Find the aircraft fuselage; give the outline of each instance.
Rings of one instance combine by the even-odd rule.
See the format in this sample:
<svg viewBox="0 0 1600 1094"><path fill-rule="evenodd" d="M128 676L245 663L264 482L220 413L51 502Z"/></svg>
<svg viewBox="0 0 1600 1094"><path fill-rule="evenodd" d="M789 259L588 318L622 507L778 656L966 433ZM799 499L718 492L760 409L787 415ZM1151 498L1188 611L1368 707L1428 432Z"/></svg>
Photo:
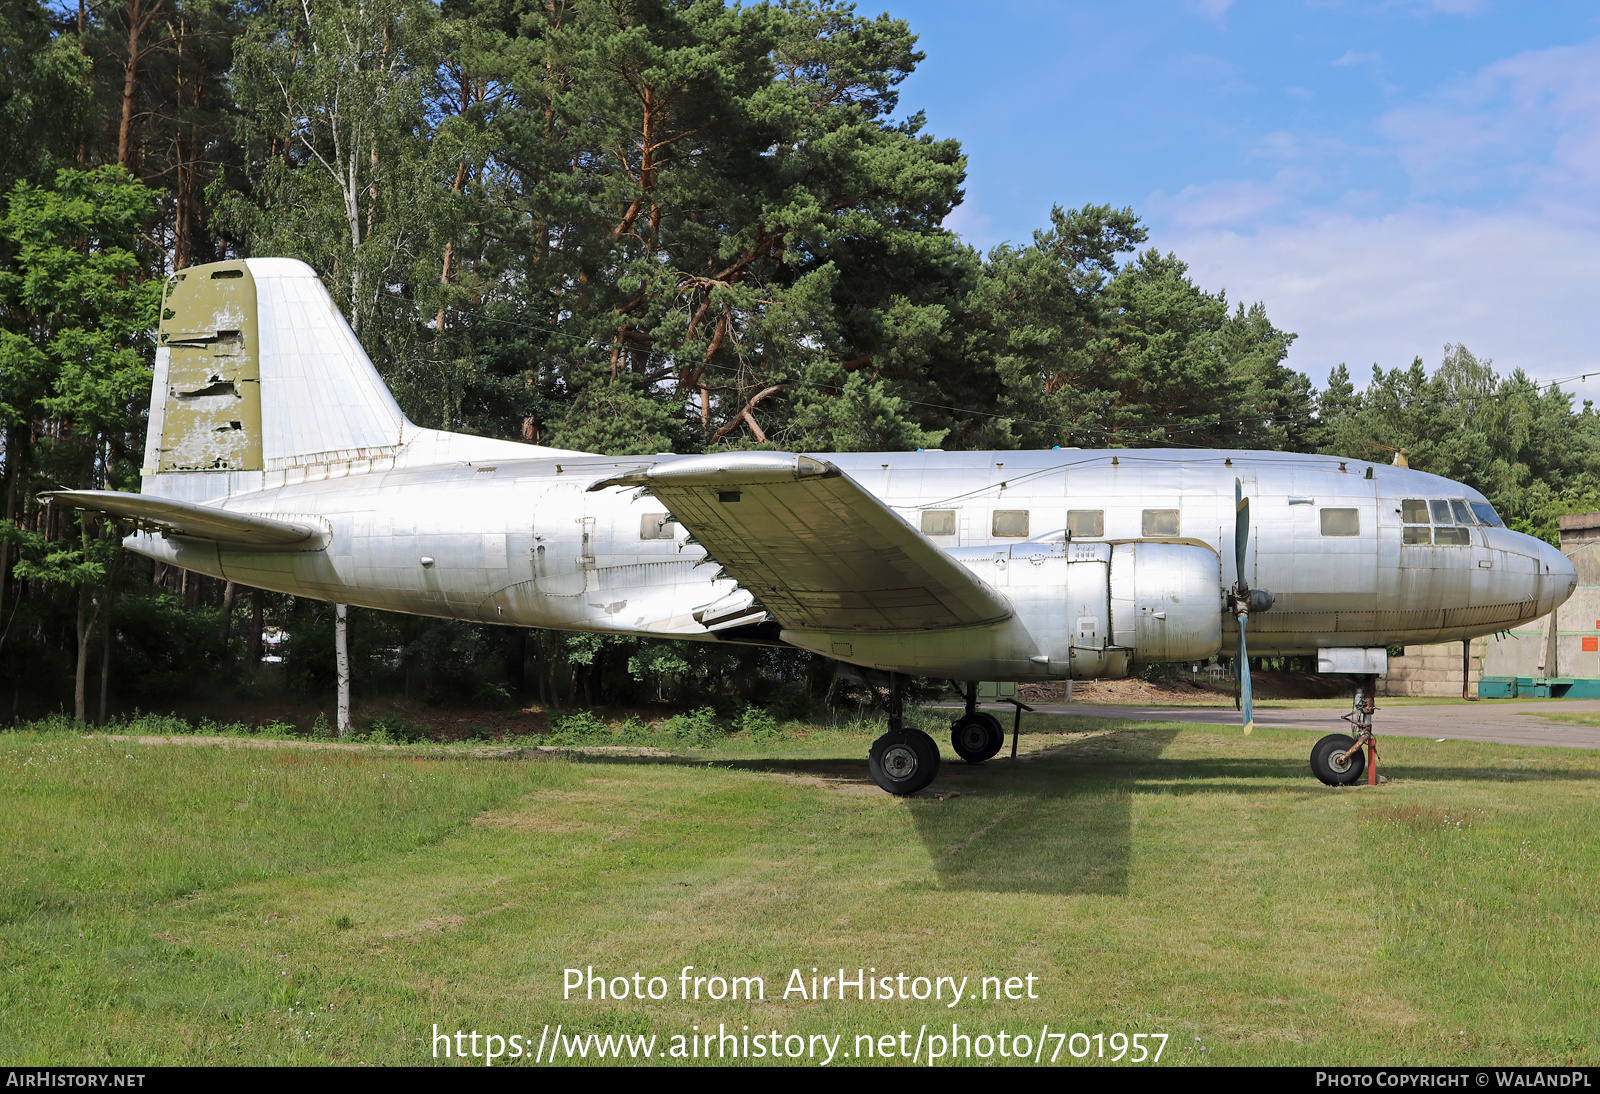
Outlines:
<svg viewBox="0 0 1600 1094"><path fill-rule="evenodd" d="M815 458L830 461L1011 602L1015 615L1000 625L922 633L780 631L782 640L848 662L922 674L1007 679L1116 676L1146 661L1198 659L1232 646L1232 620L1221 609L1233 579L1235 479L1253 506L1245 576L1251 587L1271 590L1277 603L1250 619L1251 654L1307 654L1324 647L1371 647L1462 639L1503 630L1545 614L1568 595L1576 580L1570 562L1552 546L1500 526L1482 495L1456 482L1406 468L1321 456L1263 452L1126 450L828 454ZM683 458L574 456L417 466L369 461L304 465L266 474L267 488L228 496L220 507L237 513L319 518L328 534L309 550L254 550L140 532L125 545L152 558L251 586L365 607L506 625L677 639L750 641L776 638L780 628L710 631L694 615L738 588L652 497L627 487L588 491L591 484L629 470ZM1118 588L1118 565L1130 576L1135 555L1144 568L1139 591ZM1436 504L1419 521L1417 502Z"/></svg>

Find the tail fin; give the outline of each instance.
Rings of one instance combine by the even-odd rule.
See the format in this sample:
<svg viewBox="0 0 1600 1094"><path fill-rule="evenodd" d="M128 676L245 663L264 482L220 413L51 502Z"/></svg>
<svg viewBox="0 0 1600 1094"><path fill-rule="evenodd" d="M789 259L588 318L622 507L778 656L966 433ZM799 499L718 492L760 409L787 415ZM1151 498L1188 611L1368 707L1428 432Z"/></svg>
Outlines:
<svg viewBox="0 0 1600 1094"><path fill-rule="evenodd" d="M534 457L557 450L423 429L408 421L314 271L301 261L281 258L251 258L193 267L171 275L165 287L146 448L143 492L196 502L306 479L391 466L411 446L428 462L461 459Z"/></svg>

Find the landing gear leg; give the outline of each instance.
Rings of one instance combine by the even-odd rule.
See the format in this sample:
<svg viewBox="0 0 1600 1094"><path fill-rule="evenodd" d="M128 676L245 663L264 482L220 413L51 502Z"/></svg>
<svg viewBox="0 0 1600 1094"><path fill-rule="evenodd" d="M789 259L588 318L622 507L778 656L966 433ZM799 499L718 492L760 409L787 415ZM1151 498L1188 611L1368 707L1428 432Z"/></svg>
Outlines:
<svg viewBox="0 0 1600 1094"><path fill-rule="evenodd" d="M977 682L968 682L965 692L967 712L951 725L951 744L956 754L969 764L979 764L998 754L1004 743L1004 729L994 715L977 710Z"/></svg>
<svg viewBox="0 0 1600 1094"><path fill-rule="evenodd" d="M928 785L937 774L940 758L936 744L930 736L918 729L905 729L903 719L903 696L898 674L890 673L888 731L875 741L869 753L869 771L876 783L887 792L901 796L912 794Z"/></svg>
<svg viewBox="0 0 1600 1094"><path fill-rule="evenodd" d="M1319 780L1330 786L1351 785L1359 781L1364 771L1369 786L1388 781L1377 773L1378 750L1373 725L1377 679L1376 675L1365 675L1356 688L1352 711L1342 716L1355 730L1355 737L1344 734L1331 734L1318 741L1312 750L1311 763L1313 772Z"/></svg>

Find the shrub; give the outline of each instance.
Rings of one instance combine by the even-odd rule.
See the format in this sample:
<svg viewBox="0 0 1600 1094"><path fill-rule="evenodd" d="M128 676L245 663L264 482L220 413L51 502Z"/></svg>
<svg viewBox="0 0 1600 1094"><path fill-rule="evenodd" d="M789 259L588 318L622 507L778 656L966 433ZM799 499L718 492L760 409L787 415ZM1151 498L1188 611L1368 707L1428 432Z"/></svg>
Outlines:
<svg viewBox="0 0 1600 1094"><path fill-rule="evenodd" d="M707 706L688 713L674 716L662 724L660 731L661 735L675 742L688 747L708 747L724 736L725 732L717 722L715 709Z"/></svg>
<svg viewBox="0 0 1600 1094"><path fill-rule="evenodd" d="M374 743L411 743L426 739L431 735L428 727L418 725L401 716L391 714L374 717L369 724L367 738Z"/></svg>
<svg viewBox="0 0 1600 1094"><path fill-rule="evenodd" d="M574 745L611 743L611 736L605 722L591 711L580 711L557 719L552 728L545 736L545 743L559 745Z"/></svg>
<svg viewBox="0 0 1600 1094"><path fill-rule="evenodd" d="M735 722L741 731L748 733L755 742L764 743L781 740L784 736L775 717L765 709L749 704Z"/></svg>
<svg viewBox="0 0 1600 1094"><path fill-rule="evenodd" d="M649 744L654 738L654 730L649 724L642 721L635 715L630 715L612 731L612 743L636 745Z"/></svg>

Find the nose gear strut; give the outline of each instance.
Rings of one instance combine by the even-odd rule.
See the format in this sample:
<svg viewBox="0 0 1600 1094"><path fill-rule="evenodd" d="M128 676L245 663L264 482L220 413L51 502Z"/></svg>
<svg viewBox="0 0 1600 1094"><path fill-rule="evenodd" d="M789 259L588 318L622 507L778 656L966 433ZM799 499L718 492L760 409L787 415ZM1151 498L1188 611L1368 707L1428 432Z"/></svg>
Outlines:
<svg viewBox="0 0 1600 1094"><path fill-rule="evenodd" d="M1351 785L1359 781L1364 770L1369 786L1389 781L1377 771L1378 748L1373 727L1377 675L1365 675L1355 691L1353 709L1342 716L1354 729L1355 737L1342 734L1330 734L1318 741L1312 750L1311 763L1314 773L1321 782L1332 786Z"/></svg>

